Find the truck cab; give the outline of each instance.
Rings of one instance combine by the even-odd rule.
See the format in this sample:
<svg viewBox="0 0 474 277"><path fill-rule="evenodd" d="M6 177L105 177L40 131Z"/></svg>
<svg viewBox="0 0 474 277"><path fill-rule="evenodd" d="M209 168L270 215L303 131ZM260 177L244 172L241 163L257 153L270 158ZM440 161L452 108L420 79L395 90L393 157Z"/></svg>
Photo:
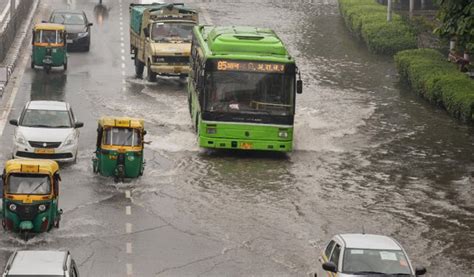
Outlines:
<svg viewBox="0 0 474 277"><path fill-rule="evenodd" d="M184 4L176 3L172 4L155 3L151 4L130 4L130 53L135 62L136 76L141 78L146 67L148 81L155 82L157 75L186 77L189 72L189 60L192 37L192 29L198 22L198 16L197 12L184 6Z"/></svg>

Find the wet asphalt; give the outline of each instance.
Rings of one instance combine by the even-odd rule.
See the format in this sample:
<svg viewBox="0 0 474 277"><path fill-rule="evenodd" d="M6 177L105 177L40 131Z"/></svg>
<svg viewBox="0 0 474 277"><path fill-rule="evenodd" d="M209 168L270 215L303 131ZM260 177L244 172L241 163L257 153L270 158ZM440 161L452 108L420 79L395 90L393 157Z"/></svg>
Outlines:
<svg viewBox="0 0 474 277"><path fill-rule="evenodd" d="M16 118L27 100L54 99L70 102L77 118L86 124L81 131L78 163L61 165L62 179L60 205L64 212L60 228L25 242L12 233L3 233L0 237L0 265L14 249L69 249L76 259L82 276L126 276L127 272L137 276L304 276L314 271L320 250L333 234L364 231L392 236L402 243L415 265L426 266L431 276L469 276L474 274L474 205L473 201L474 163L474 129L453 120L445 112L426 103L400 84L392 59L371 54L347 32L339 15L336 0L272 1L185 1L201 11L200 23L226 25L251 25L274 28L297 59L305 84L304 93L298 97L295 124L295 151L288 155L264 153L206 151L198 148L187 108L186 83L177 79L159 78L157 84L134 78L133 63L128 54L128 0L104 1L105 9L96 7L98 1L45 0L41 2L37 20L45 19L53 8L73 8L85 10L93 24L91 52L70 52L68 72L57 70L48 75L40 69L26 69L9 118ZM111 179L93 175L91 166L98 118L103 115L124 115L144 118L148 129L145 175L137 180L116 184ZM13 127L7 125L0 140L2 164L11 156Z"/></svg>

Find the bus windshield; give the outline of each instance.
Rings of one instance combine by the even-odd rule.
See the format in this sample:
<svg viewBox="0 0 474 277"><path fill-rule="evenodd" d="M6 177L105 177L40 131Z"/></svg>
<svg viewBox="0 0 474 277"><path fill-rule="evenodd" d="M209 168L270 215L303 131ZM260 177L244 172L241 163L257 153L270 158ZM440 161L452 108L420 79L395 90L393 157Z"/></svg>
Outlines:
<svg viewBox="0 0 474 277"><path fill-rule="evenodd" d="M114 127L105 129L104 134L104 145L127 146L141 146L141 141L140 130L131 128L121 128Z"/></svg>
<svg viewBox="0 0 474 277"><path fill-rule="evenodd" d="M37 174L11 174L8 179L7 193L12 194L22 194L41 195L45 195L51 192L50 180L49 176L45 175Z"/></svg>
<svg viewBox="0 0 474 277"><path fill-rule="evenodd" d="M152 27L150 35L152 40L158 42L181 41L190 42L192 37L192 30L194 26L193 24L185 23L155 23Z"/></svg>
<svg viewBox="0 0 474 277"><path fill-rule="evenodd" d="M207 93L205 109L210 112L245 113L279 115L284 116L293 114L294 100L294 83L295 79L294 74L292 74L252 72L216 71L210 73L207 77L206 89Z"/></svg>

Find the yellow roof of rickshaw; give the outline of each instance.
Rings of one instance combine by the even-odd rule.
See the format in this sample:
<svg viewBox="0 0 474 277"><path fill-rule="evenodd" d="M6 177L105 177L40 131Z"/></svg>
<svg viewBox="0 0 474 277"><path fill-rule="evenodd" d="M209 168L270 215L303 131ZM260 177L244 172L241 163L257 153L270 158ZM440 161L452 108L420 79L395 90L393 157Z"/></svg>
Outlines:
<svg viewBox="0 0 474 277"><path fill-rule="evenodd" d="M34 26L34 30L65 30L65 26L61 24L51 23L39 23Z"/></svg>
<svg viewBox="0 0 474 277"><path fill-rule="evenodd" d="M142 119L127 117L115 117L105 116L99 119L99 124L104 127L119 127L136 128L143 129L144 127L144 120Z"/></svg>
<svg viewBox="0 0 474 277"><path fill-rule="evenodd" d="M57 162L52 160L34 159L14 159L7 161L5 165L5 169L6 173L16 172L17 173L44 173L53 174L59 170L59 166Z"/></svg>

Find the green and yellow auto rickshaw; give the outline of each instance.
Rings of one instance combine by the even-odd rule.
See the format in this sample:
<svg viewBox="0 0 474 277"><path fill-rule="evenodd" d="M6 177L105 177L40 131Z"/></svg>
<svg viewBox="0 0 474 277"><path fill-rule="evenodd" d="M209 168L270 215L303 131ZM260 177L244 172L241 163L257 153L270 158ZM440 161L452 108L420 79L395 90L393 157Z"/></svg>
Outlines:
<svg viewBox="0 0 474 277"><path fill-rule="evenodd" d="M22 233L27 240L29 233L37 233L49 231L53 227L58 228L62 212L58 207L59 184L60 180L59 169L57 162L51 160L29 159L14 159L6 162L5 168L2 176L3 192L2 217L2 225L5 230Z"/></svg>
<svg viewBox="0 0 474 277"><path fill-rule="evenodd" d="M142 175L144 170L144 156L143 152L144 146L144 137L146 133L144 129L144 120L140 119L124 117L102 117L98 122L96 150L95 152L96 156L93 159L93 169L95 173L99 173L104 176L113 176L116 182L125 178L135 178Z"/></svg>
<svg viewBox="0 0 474 277"><path fill-rule="evenodd" d="M62 66L66 71L68 63L67 56L66 31L64 25L49 23L41 23L35 25L33 29L32 44L31 69L37 66L42 66L46 72L50 71L52 67L58 67Z"/></svg>

